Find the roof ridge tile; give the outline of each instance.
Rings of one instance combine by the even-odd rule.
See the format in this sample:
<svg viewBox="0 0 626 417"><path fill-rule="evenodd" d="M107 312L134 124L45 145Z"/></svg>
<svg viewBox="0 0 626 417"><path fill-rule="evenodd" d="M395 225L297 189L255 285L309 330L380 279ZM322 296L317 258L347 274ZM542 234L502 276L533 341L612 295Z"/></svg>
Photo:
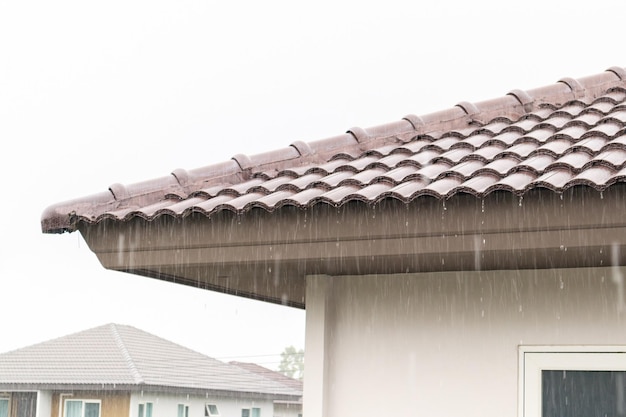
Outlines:
<svg viewBox="0 0 626 417"><path fill-rule="evenodd" d="M113 324L109 324L109 328L114 338L115 342L117 346L124 358L136 384L141 384L145 382L134 361L132 357L125 344L125 343L118 330L117 325L112 323Z"/></svg>

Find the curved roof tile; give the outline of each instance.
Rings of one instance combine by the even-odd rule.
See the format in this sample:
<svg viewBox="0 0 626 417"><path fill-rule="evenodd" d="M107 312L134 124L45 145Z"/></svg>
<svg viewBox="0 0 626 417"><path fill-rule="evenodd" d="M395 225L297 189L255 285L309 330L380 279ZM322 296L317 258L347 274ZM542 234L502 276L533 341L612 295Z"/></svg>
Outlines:
<svg viewBox="0 0 626 417"><path fill-rule="evenodd" d="M574 186L583 185L602 190L614 183L626 181L626 81L619 77L625 70L616 67L603 73L577 80L566 78L554 84L525 92L516 90L502 97L479 103L462 103L449 109L422 116L408 116L398 121L368 129L351 128L348 133L308 143L297 142L285 148L250 157L240 154L229 161L192 170L175 170L172 175L126 186L115 184L106 192L50 206L42 215L43 232L74 231L79 222L96 223L106 218L121 221L137 217L150 220L162 215L183 217L193 211L209 215L221 210L244 213L256 206L271 211L288 204L302 208L321 203L340 205L352 200L373 204L385 198L394 198L407 202L426 196L445 199L463 192L481 198L494 191L505 191L521 196L532 188L543 187L559 192Z"/></svg>

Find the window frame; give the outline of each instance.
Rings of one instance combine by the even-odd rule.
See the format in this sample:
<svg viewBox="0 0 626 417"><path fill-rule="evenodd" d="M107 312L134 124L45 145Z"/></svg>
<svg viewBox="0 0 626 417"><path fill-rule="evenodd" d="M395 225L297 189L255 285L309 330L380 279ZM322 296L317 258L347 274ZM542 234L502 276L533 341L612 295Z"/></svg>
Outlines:
<svg viewBox="0 0 626 417"><path fill-rule="evenodd" d="M138 403L137 404L137 417L152 417L153 409L153 402L149 401L143 401ZM143 414L138 411L141 409L139 408L143 406ZM150 409L150 415L148 415L148 409Z"/></svg>
<svg viewBox="0 0 626 417"><path fill-rule="evenodd" d="M205 417L220 417L219 409L215 403L205 403ZM215 407L216 413L212 413L210 408L211 406Z"/></svg>
<svg viewBox="0 0 626 417"><path fill-rule="evenodd" d="M248 412L248 417L260 417L261 415L261 407L243 407L241 410L241 417L243 417L243 412L247 410Z"/></svg>
<svg viewBox="0 0 626 417"><path fill-rule="evenodd" d="M7 403L7 417L9 417L11 414L11 398L6 396L0 396L0 401L6 401ZM0 417L2 417L1 415Z"/></svg>
<svg viewBox="0 0 626 417"><path fill-rule="evenodd" d="M82 402L81 417L85 417L85 404L98 404L98 417L102 417L102 399L93 399L71 398L65 398L63 404L63 417L67 417L67 402Z"/></svg>
<svg viewBox="0 0 626 417"><path fill-rule="evenodd" d="M541 417L542 400L541 395L541 379L543 370L609 371L626 371L626 346L600 346L571 345L567 346L519 346L518 385L518 417Z"/></svg>
<svg viewBox="0 0 626 417"><path fill-rule="evenodd" d="M182 406L183 408L183 415L182 417L189 417L189 404L182 403L178 403L177 406L177 417L180 417L179 415L179 411Z"/></svg>

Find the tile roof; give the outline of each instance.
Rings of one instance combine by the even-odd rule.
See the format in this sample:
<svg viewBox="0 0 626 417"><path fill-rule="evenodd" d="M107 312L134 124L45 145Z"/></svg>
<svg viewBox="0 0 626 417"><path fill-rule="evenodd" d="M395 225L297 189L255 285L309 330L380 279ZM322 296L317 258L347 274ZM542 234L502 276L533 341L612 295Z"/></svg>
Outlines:
<svg viewBox="0 0 626 417"><path fill-rule="evenodd" d="M228 363L239 367L248 371L286 386L297 390L302 391L303 387L303 381L285 375L279 372L266 368L254 363L232 361Z"/></svg>
<svg viewBox="0 0 626 417"><path fill-rule="evenodd" d="M50 206L42 215L42 230L48 233L74 231L78 222L97 223L104 219L123 221L138 217L148 220L161 216L183 217L192 213L201 213L208 216L222 210L244 213L255 207L271 211L287 205L305 208L322 203L338 206L355 200L374 205L382 199L392 198L407 202L427 196L445 200L459 193L466 193L481 198L497 190L521 196L530 190L543 187L558 193L580 184L601 191L613 184L626 181L626 69L613 66L605 72L579 79L565 78L554 84L528 91L514 90L502 97L478 103L462 102L452 108L422 116L409 115L396 122L367 129L353 128L343 135L308 143L296 142L285 148L254 156L236 155L231 160L190 171L178 169L168 176L128 186L114 184L106 192Z"/></svg>
<svg viewBox="0 0 626 417"><path fill-rule="evenodd" d="M20 349L0 354L0 388L7 385L54 386L96 386L100 388L107 386L131 389L143 389L149 387L254 393L279 395L299 398L301 391L258 375L236 366L219 361L131 326L115 324L108 324Z"/></svg>

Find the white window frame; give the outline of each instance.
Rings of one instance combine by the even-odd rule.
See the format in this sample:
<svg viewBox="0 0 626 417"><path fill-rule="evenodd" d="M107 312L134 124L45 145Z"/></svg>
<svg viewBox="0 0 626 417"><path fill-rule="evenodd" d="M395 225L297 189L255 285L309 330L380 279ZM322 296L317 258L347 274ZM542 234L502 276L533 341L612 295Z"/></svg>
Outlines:
<svg viewBox="0 0 626 417"><path fill-rule="evenodd" d="M71 398L65 398L63 406L63 417L67 417L67 402L82 402L83 406L82 407L81 417L85 417L85 404L98 404L98 410L99 412L98 417L102 417L102 407L100 399L91 399Z"/></svg>
<svg viewBox="0 0 626 417"><path fill-rule="evenodd" d="M256 415L259 417L261 416L261 408L259 407L245 407L241 409L242 413L242 417L243 417L243 412L244 410L248 410L248 416L250 417L254 417L255 415L254 410L258 411L258 413Z"/></svg>
<svg viewBox="0 0 626 417"><path fill-rule="evenodd" d="M205 406L205 417L220 417L219 408L218 410L217 404L213 403L206 403ZM211 407L215 407L216 413L212 413L211 411Z"/></svg>
<svg viewBox="0 0 626 417"><path fill-rule="evenodd" d="M541 417L542 404L541 397L541 379L543 370L567 370L590 371L626 371L626 346L575 346L519 346L518 388L518 402L519 408L518 417Z"/></svg>
<svg viewBox="0 0 626 417"><path fill-rule="evenodd" d="M182 405L183 408L183 415L182 417L189 417L189 406L188 404L180 403L177 406L177 417L180 417L178 414L178 411Z"/></svg>
<svg viewBox="0 0 626 417"><path fill-rule="evenodd" d="M7 417L8 417L11 415L10 408L11 406L10 397L0 396L0 401L6 401L7 403Z"/></svg>
<svg viewBox="0 0 626 417"><path fill-rule="evenodd" d="M153 402L139 402L137 405L137 416L140 417L152 417L152 415L154 407ZM149 404L150 406L150 416L147 415L148 407ZM141 406L143 406L143 413L142 415L139 411Z"/></svg>

